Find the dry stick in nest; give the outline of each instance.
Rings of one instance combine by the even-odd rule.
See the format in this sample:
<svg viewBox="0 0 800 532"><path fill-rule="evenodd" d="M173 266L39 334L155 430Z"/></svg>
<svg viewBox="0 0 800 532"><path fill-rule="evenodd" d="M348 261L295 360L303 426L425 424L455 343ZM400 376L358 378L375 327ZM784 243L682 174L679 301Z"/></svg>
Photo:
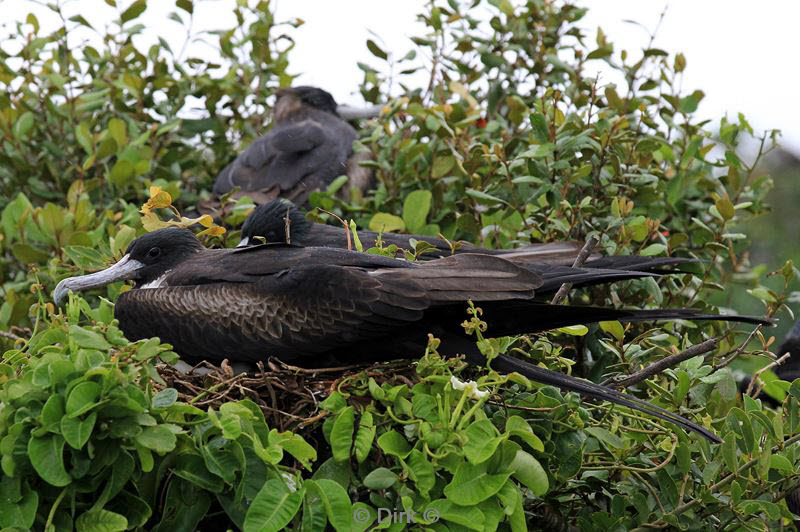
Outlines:
<svg viewBox="0 0 800 532"><path fill-rule="evenodd" d="M719 343L720 337L715 337L695 345L694 345L679 353L668 356L654 363L649 365L627 377L617 380L613 378L607 379L601 384L616 387L626 387L631 386L660 373L667 369L676 365L683 361L706 353L715 349Z"/></svg>
<svg viewBox="0 0 800 532"><path fill-rule="evenodd" d="M576 268L584 264L598 242L596 237L592 236L586 242L573 263L571 267ZM557 292L553 297L551 301L553 305L557 304L566 297L567 294L572 287L572 283L566 282L568 283L563 283Z"/></svg>

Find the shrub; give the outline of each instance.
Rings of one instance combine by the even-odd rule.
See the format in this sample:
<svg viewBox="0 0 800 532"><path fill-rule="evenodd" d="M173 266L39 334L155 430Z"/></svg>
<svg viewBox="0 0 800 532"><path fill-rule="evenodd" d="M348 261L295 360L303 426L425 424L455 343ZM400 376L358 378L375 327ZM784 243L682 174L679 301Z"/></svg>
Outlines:
<svg viewBox="0 0 800 532"><path fill-rule="evenodd" d="M717 347L655 376L631 391L701 421L726 439L717 447L657 422L522 380L440 359L434 338L414 366L380 365L304 374L272 362L269 368L298 382L277 390L265 371L247 381L222 367L203 383L176 376L163 364L176 358L158 339L128 343L113 323L110 303L124 287L110 286L101 298L73 298L63 312L47 300L58 278L100 267L143 231L141 204L162 189L171 197L150 203L151 212L170 204L185 213L207 195L217 171L260 132L266 120L264 103L277 87L291 83L286 56L291 45L264 2L237 2L238 27L206 36L217 44L225 64L173 54L164 43L139 51L132 38L146 29L136 23L147 2L138 0L120 9L120 22L95 47L69 48L66 35L87 22L52 5L65 23L55 34L43 35L34 16L15 24L21 50L2 55L0 110L0 279L5 297L0 314L5 363L0 366L0 525L7 528L102 530L235 527L251 530L366 529L376 516L395 530L412 514L418 526L440 530L578 526L582 529L775 527L792 516L780 500L797 482L800 398L799 385L769 379L766 391L784 402L779 410L738 394L729 363L741 354L767 354L772 341L760 328L747 336L723 324L622 325L615 322L530 337L477 340L486 353L508 352L597 381L634 370L714 336ZM570 294L573 303L686 306L713 309L733 290L749 289L771 316L786 306L787 290L768 290L746 262L747 236L732 229L766 208L763 199L772 184L736 151L741 141L754 133L744 117L721 120L716 135L693 114L704 93L679 91L686 58L649 47L640 54L618 53L601 30L592 42L576 27L585 10L567 2L487 2L479 19L471 2L431 2L421 15L429 33L412 39L427 61L421 67L415 53L390 55L371 40L360 91L369 102L389 102L385 116L360 125L359 149L370 149L379 184L374 193L345 202L330 189L312 195L312 204L366 227L393 227L496 246L597 236L605 253L700 257L697 274L640 280ZM625 81L615 87L585 73L599 61ZM431 75L428 88L406 87L404 76L422 67ZM194 3L176 0L177 19L186 22ZM239 224L249 205L244 199L225 222ZM796 272L789 262L777 274L787 287ZM391 93L387 71L399 72L400 95ZM202 102L205 115L186 117L191 100ZM766 132L759 157L771 147L776 133ZM236 232L207 239L227 246Z"/></svg>

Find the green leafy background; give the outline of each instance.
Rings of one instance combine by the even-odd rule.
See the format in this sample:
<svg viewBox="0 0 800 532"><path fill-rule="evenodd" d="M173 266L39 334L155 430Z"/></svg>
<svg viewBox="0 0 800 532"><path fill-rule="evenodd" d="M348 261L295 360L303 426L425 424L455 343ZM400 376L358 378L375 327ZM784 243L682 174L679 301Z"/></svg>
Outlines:
<svg viewBox="0 0 800 532"><path fill-rule="evenodd" d="M237 26L205 36L225 59L219 64L174 53L163 40L147 49L137 49L133 37L149 31L137 21L148 5L141 0L119 6L119 19L95 46L69 47L66 36L87 20L63 16L59 30L44 34L33 15L5 26L23 45L0 56L0 281L4 298L0 310L0 528L9 529L117 531L129 529L364 530L371 526L400 530L406 525L397 517L375 522L381 508L415 515L413 527L437 530L552 529L773 529L793 519L782 498L798 484L800 387L762 374L765 391L782 403L778 409L738 394L731 363L750 356L762 365L771 358L772 332L710 323L623 326L617 323L537 336L493 339L472 308L465 324L486 354L510 353L596 381L639 368L713 336L719 346L628 390L705 424L726 440L719 446L606 404L582 403L577 395L439 358L434 337L425 353L407 353L413 362L307 375L272 365L325 399L300 400L267 376L245 382L222 367L204 382L187 382L165 365L178 357L156 339L128 342L113 321L112 302L124 287L115 285L56 310L49 295L58 279L104 267L143 231L140 209L153 185L167 191L179 212L190 213L205 199L217 172L267 127L270 96L293 80L288 62L292 25L274 21L268 2L237 2ZM764 200L773 183L759 168L760 159L774 148L775 132L754 132L744 117L705 124L693 116L703 91L681 91L684 55L652 48L620 55L603 31L588 36L576 26L586 10L567 2L432 1L420 15L427 32L413 38L414 51L389 51L367 41L359 90L367 102L387 104L382 117L361 123L356 149L369 151L377 189L344 202L336 192L347 183L343 178L311 197L311 204L364 227L442 235L493 247L596 236L604 253L703 258L695 274L635 281L570 293L570 302L638 306L751 306L749 311L792 320L786 306L797 271L788 262L765 282L766 268L749 263L747 223L767 210ZM205 236L209 245L231 246L252 203L245 199L227 204L224 236ZM623 73L625 85L604 85L584 72L593 61ZM185 24L194 7L190 0L175 1L175 18ZM739 146L754 137L762 148L755 157L743 158ZM403 80L423 68L431 82L421 89ZM202 117L183 113L196 100L203 106ZM315 209L312 219L333 222L331 214ZM408 256L425 253L420 244Z"/></svg>

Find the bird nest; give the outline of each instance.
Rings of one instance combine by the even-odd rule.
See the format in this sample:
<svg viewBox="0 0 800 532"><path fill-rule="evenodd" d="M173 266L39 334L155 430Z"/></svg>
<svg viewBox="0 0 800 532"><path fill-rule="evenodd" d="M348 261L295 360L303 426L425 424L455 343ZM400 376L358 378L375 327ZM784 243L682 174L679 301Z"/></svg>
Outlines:
<svg viewBox="0 0 800 532"><path fill-rule="evenodd" d="M179 399L203 409L211 408L218 409L225 402L249 399L256 403L262 410L268 425L281 431L291 430L303 434L312 432L328 413L319 406L322 401L337 390L357 397L366 395L367 383L371 377L380 385L386 381L393 385L404 383L411 387L417 379L414 361L406 360L310 369L289 365L275 359L269 359L265 362L258 362L254 370L237 373L226 359L217 366L205 360L197 364L191 372L184 372L165 364L158 365L158 370L166 385L178 391Z"/></svg>

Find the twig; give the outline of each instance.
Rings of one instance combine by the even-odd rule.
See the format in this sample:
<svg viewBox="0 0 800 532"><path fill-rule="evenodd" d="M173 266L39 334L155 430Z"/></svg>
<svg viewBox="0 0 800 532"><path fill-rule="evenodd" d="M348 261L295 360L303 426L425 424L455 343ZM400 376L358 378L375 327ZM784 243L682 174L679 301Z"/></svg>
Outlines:
<svg viewBox="0 0 800 532"><path fill-rule="evenodd" d="M572 267L575 268L580 267L587 259L599 241L592 235L586 242L573 263ZM566 297L567 294L572 287L572 283L567 282L562 284L557 293L553 297L551 301L553 305L557 304Z"/></svg>
<svg viewBox="0 0 800 532"><path fill-rule="evenodd" d="M791 356L791 352L787 352L776 360L773 361L768 364L754 373L752 378L751 378L746 391L746 395L751 395L753 388L754 383L758 382L761 374L766 371L774 367L783 363L787 359Z"/></svg>
<svg viewBox="0 0 800 532"><path fill-rule="evenodd" d="M348 251L352 251L352 244L350 230L349 225L340 217L334 213L323 209L319 208L319 210L332 216L336 218L343 226L345 230Z"/></svg>
<svg viewBox="0 0 800 532"><path fill-rule="evenodd" d="M285 240L286 244L291 244L291 236L290 231L291 225L290 210L290 206L287 205L286 213L284 218L285 228Z"/></svg>
<svg viewBox="0 0 800 532"><path fill-rule="evenodd" d="M714 493L731 483L735 479L739 477L750 468L758 463L760 459L760 455L752 459L741 466L735 472L731 472L726 475L720 480L708 488L709 492ZM669 514L676 517L690 509L703 503L702 498L695 498L680 505L670 512ZM642 532L649 529L658 528L666 528L669 526L664 518L651 523L646 523L633 530L633 532ZM776 453L796 442L800 441L800 433L785 440L772 448L772 453Z"/></svg>
<svg viewBox="0 0 800 532"><path fill-rule="evenodd" d="M24 341L25 339L11 332L7 331L0 331L0 337L6 338L15 341L20 340Z"/></svg>
<svg viewBox="0 0 800 532"><path fill-rule="evenodd" d="M607 379L601 384L616 387L627 387L636 384L686 360L713 350L718 346L720 337L715 337L701 343L694 345L679 353L668 356L654 363L649 365L625 378L618 380L612 379Z"/></svg>
<svg viewBox="0 0 800 532"><path fill-rule="evenodd" d="M735 350L726 358L725 358L714 367L712 373L727 366L737 357L741 354L750 342L761 329L762 329L763 325L759 324L751 332L745 341Z"/></svg>

